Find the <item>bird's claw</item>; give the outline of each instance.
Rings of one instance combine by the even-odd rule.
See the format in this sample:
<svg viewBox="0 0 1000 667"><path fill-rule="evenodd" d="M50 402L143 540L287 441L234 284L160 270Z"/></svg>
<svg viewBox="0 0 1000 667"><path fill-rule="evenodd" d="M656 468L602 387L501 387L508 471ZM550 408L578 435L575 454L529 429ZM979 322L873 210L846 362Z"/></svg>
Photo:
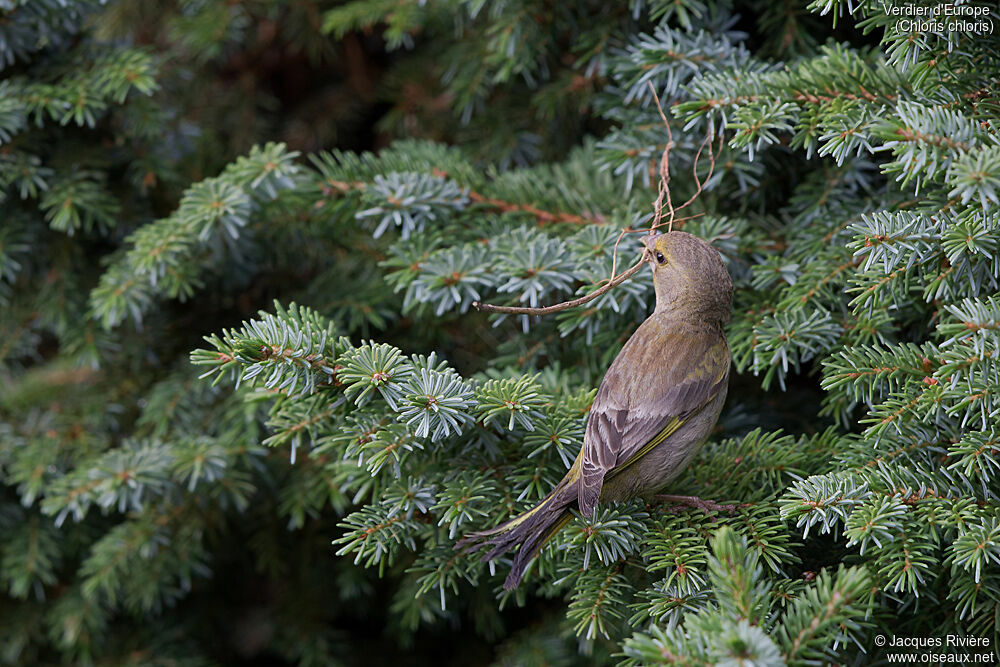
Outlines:
<svg viewBox="0 0 1000 667"><path fill-rule="evenodd" d="M686 505L703 511L709 513L714 511L719 512L734 513L741 508L747 507L750 505L745 503L731 504L723 504L693 496L659 494L652 497L655 502L677 505Z"/></svg>

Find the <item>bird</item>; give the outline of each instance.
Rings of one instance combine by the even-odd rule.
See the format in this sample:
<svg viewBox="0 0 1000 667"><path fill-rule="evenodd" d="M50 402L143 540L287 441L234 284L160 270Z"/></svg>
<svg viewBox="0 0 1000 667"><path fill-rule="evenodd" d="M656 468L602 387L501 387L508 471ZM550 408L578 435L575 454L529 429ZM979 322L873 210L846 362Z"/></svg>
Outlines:
<svg viewBox="0 0 1000 667"><path fill-rule="evenodd" d="M572 510L591 517L599 502L621 501L637 497L649 498L671 482L687 467L718 420L727 395L730 366L730 354L724 328L731 318L733 285L719 252L699 237L678 229L664 233L653 232L641 238L643 257L651 269L656 300L652 314L632 334L606 372L591 407L582 448L566 475L537 506L492 529L464 536L455 547L470 553L488 548L481 560L490 561L519 546L503 588L510 590L519 585L530 562L546 542L572 518Z"/></svg>

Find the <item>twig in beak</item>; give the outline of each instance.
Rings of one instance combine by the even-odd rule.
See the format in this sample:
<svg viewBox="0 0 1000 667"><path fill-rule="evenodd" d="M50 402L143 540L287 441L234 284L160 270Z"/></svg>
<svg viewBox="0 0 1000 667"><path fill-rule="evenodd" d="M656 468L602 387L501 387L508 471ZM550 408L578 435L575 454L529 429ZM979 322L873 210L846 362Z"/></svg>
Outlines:
<svg viewBox="0 0 1000 667"><path fill-rule="evenodd" d="M658 172L660 178L658 196L654 204L654 214L649 230L626 228L621 230L615 242L612 257L611 278L595 291L583 297L550 306L536 308L512 306L501 306L473 302L473 306L482 312L529 315L544 315L554 313L585 304L599 297L637 273L651 257L652 251L644 243L640 261L616 276L619 243L628 233L654 233L657 228L666 225L669 232L675 224L679 225L688 220L704 214L699 213L685 218L676 218L677 212L692 204L702 193L705 184L711 179L718 154L721 150L723 136L720 135L719 148L715 148L714 137L708 135L699 147L694 159L693 172L696 188L694 194L678 208L674 206L669 185L670 177L670 151L673 146L672 131L654 86L649 82L650 89L667 132L668 140L660 159ZM709 156L709 172L704 182L698 177L698 165L707 145Z"/></svg>
<svg viewBox="0 0 1000 667"><path fill-rule="evenodd" d="M544 315L558 312L582 305L597 298L623 282L639 271L647 261L648 248L645 248L641 260L592 293L571 301L569 301L546 307L536 308L526 307L500 306L475 302L471 305L483 312L532 315Z"/></svg>

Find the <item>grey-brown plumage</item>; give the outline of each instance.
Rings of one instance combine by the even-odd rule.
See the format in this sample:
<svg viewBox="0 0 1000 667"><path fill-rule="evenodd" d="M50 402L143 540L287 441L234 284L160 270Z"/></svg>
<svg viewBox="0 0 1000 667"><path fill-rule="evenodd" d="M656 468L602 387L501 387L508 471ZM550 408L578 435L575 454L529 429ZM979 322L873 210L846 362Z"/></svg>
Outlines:
<svg viewBox="0 0 1000 667"><path fill-rule="evenodd" d="M656 306L654 312L634 333L606 372L591 408L583 446L571 469L546 498L534 508L494 529L469 535L457 545L474 550L489 545L484 560L492 559L520 544L504 588L513 588L520 582L527 564L544 543L569 520L573 507L591 515L599 501L619 500L654 494L676 477L689 463L719 417L727 391L730 357L723 326L731 317L732 283L717 251L701 239L682 231L644 237L645 254L654 275Z"/></svg>

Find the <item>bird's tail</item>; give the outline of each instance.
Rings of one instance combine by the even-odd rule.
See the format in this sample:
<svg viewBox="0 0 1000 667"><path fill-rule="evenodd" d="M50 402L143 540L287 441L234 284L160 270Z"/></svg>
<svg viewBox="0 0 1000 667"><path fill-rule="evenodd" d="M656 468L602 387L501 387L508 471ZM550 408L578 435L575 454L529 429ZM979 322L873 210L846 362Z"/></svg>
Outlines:
<svg viewBox="0 0 1000 667"><path fill-rule="evenodd" d="M519 549L514 558L512 568L504 583L504 588L510 590L518 586L528 564L550 538L572 518L570 508L577 499L576 485L567 477L543 500L535 507L495 528L467 535L456 544L456 548L474 552L484 547L490 548L483 557L484 561L492 560L520 544Z"/></svg>

